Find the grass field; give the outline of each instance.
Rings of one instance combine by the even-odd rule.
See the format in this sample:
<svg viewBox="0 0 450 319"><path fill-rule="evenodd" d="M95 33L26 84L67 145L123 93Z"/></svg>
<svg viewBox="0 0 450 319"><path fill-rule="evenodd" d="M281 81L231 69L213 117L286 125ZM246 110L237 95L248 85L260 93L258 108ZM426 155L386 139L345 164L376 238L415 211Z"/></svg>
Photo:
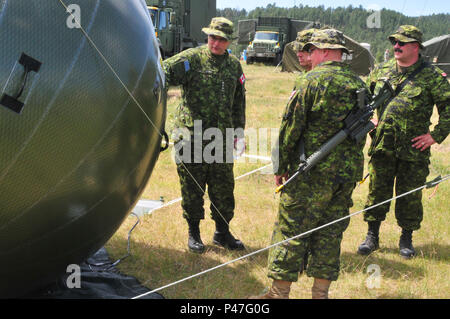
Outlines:
<svg viewBox="0 0 450 319"><path fill-rule="evenodd" d="M412 260L405 260L398 255L398 244L400 229L397 225L392 208L381 228L380 249L367 257L356 255L356 249L365 236L367 229L362 214L352 217L350 225L344 234L341 258L341 271L339 279L330 286L330 298L372 299L377 298L450 298L450 239L449 234L450 180L439 185L437 192L433 195L434 188L423 190L424 218L421 229L413 234L413 242L418 255ZM205 195L206 218L201 223L202 238L208 250L202 255L193 254L187 250L187 225L181 214L180 202L143 216L140 223L131 234L131 256L118 265L122 272L134 276L151 289L155 289L211 268L269 245L278 207L278 196L274 195L273 175L257 172L236 181L235 193L236 203L235 216L231 223L231 231L246 244L247 250L242 252L230 252L213 245L214 222L209 218L209 201ZM158 291L166 298L208 299L225 298L243 298L260 293L272 282L266 277L267 251L258 254L165 289ZM247 80L247 129L264 132L271 128L278 129L282 113L293 86L295 75L281 72L269 66L243 64ZM180 197L179 183L175 164L169 150L161 154L142 198L159 199L162 195L166 202ZM440 145L433 145L429 180L440 174L445 175L450 173L450 138ZM112 259L118 258L126 253L128 233L137 219L131 215L106 245ZM312 279L303 274L292 287L291 298L311 298ZM263 160L256 161L248 159L235 163L235 178L269 163ZM367 181L354 190L352 213L362 210L369 186ZM167 127L172 127L173 112L180 99L180 89L174 88L169 91ZM433 123L437 122L437 114L433 114ZM253 155L270 156L267 152ZM274 138L268 135L267 144Z"/></svg>

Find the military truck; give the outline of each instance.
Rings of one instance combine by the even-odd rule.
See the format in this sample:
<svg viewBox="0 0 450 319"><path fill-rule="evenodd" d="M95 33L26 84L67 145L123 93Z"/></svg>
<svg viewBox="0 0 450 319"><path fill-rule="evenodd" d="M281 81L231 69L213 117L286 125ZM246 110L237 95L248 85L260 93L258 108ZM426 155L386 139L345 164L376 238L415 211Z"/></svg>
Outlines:
<svg viewBox="0 0 450 319"><path fill-rule="evenodd" d="M205 43L207 38L205 34L202 33L201 29L209 24L211 20L216 14L216 0L146 0L147 7L149 11L154 26L161 52L163 58L171 56L188 48L196 47Z"/></svg>
<svg viewBox="0 0 450 319"><path fill-rule="evenodd" d="M294 41L298 31L305 29L314 27L315 23L310 21L295 20L284 17L259 17L256 19L242 20L238 21L238 44L248 43L246 60L248 65L256 61L267 62L277 65L281 62L285 45L290 42Z"/></svg>

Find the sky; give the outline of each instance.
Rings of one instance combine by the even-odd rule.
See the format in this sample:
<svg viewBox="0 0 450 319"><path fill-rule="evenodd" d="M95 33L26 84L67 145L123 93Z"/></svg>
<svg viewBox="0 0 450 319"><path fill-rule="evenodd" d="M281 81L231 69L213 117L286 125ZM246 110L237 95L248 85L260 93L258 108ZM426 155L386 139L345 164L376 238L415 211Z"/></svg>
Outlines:
<svg viewBox="0 0 450 319"><path fill-rule="evenodd" d="M249 11L257 7L265 7L269 4L275 3L279 7L291 7L302 4L305 6L315 7L322 5L326 8L346 7L350 5L357 7L362 4L362 8L378 10L384 8L396 11L412 17L423 15L428 15L442 13L450 13L450 1L442 0L401 0L397 1L389 0L360 0L352 1L330 0L247 0L217 0L217 8L221 9L226 8L232 8L245 9Z"/></svg>

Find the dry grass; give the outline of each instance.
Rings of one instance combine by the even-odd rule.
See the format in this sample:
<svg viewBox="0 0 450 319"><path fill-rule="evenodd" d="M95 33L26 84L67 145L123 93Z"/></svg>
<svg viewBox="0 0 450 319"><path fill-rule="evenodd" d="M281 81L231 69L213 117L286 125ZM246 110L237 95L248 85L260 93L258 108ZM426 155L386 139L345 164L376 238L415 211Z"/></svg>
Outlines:
<svg viewBox="0 0 450 319"><path fill-rule="evenodd" d="M411 260L404 260L398 254L398 242L400 230L396 223L392 208L381 228L381 249L366 258L356 254L356 248L365 236L367 227L360 215L353 217L343 239L340 278L331 285L330 298L450 298L449 265L450 253L449 224L450 182L445 182L440 185L436 194L430 199L433 189L425 189L423 198L425 213L422 228L414 234L414 243L418 256ZM200 272L269 245L273 226L276 219L278 200L274 195L273 175L256 173L237 181L235 190L236 204L235 217L231 224L232 232L246 244L247 252L231 253L212 244L214 224L209 217L209 203L205 195L206 218L201 224L202 238L208 249L202 256L190 253L187 248L187 226L181 215L180 203L158 210L141 218L141 222L131 235L131 256L119 265L120 270L136 277L149 288L154 289ZM218 269L159 292L167 298L211 299L220 298L241 298L260 293L270 282L266 276L267 251ZM247 79L247 128L279 128L281 115L293 86L295 75L276 71L271 67L259 65L244 66ZM180 196L179 183L174 162L169 151L165 151L159 158L143 197L157 200L161 195L168 201ZM441 145L433 145L430 178L450 173L449 153L450 143L449 138ZM135 218L130 216L106 246L113 258L118 258L126 252L128 232L135 223ZM312 279L303 275L293 286L291 298L309 298ZM355 189L353 213L363 208L368 188L367 182ZM367 281L370 276L368 266L373 264L379 266L381 276L379 288L368 288ZM247 161L235 164L235 177L262 166L267 162L251 163ZM167 126L171 127L172 114L180 96L179 90L175 88L170 91ZM432 122L438 121L435 113Z"/></svg>

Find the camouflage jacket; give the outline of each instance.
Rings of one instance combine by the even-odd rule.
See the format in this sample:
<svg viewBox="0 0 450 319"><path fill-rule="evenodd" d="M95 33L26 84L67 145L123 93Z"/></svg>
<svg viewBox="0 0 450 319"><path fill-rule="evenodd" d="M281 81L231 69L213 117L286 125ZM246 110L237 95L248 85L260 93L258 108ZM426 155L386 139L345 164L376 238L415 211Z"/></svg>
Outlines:
<svg viewBox="0 0 450 319"><path fill-rule="evenodd" d="M330 139L344 127L343 121L347 115L357 104L356 91L366 87L364 83L345 63L329 61L317 66L311 71L300 76L296 81L296 89L291 95L283 117L280 129L278 165L274 162L275 174L280 175L286 172L292 173L299 165L299 148L300 140L303 139L306 158L313 154L319 147ZM352 182L360 179L363 171L363 154L364 140L357 144L347 139L336 147L329 155L315 166L311 171L319 172L323 177L339 183Z"/></svg>
<svg viewBox="0 0 450 319"><path fill-rule="evenodd" d="M197 48L189 49L165 60L163 64L168 85L182 85L182 102L177 109L175 119L175 127L186 127L192 131L195 120L201 120L203 130L213 127L218 128L225 134L226 128L245 128L245 78L239 60L227 52L222 56L216 56L212 54L206 45Z"/></svg>
<svg viewBox="0 0 450 319"><path fill-rule="evenodd" d="M439 122L430 134L437 143L442 143L449 133L450 127L450 85L443 71L433 66L428 65L403 87L402 91L386 106L381 107L385 109L379 121L378 127L371 135L373 140L369 152L369 156L378 151L388 152L401 159L411 161L417 161L428 160L430 156L430 147L422 152L412 146L411 140L415 137L425 134L429 131L434 105L436 105L439 115ZM400 72L397 68L396 60L392 59L376 67L368 77L367 83L376 94L380 88L384 79L388 79L394 89L400 84L424 62L421 57L418 62ZM377 114L380 116L380 109Z"/></svg>

